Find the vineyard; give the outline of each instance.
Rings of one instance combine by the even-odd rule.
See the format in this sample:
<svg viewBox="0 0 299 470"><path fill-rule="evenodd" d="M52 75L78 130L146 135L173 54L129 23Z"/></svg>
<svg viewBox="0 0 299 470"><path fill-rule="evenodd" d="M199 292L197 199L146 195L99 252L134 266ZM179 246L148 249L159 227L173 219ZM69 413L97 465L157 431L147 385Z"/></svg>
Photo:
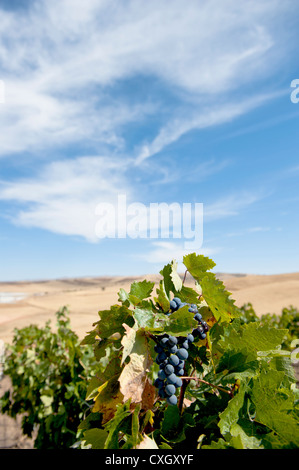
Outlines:
<svg viewBox="0 0 299 470"><path fill-rule="evenodd" d="M115 450L140 449L163 450L171 452L202 451L206 449L295 449L299 447L299 391L296 385L293 363L297 359L293 351L298 347L299 313L295 307L285 308L280 315L269 314L258 317L251 304L237 307L229 292L212 271L216 264L210 258L192 253L184 257L185 273L193 277L194 287L187 287L177 271L177 264L174 260L160 270L161 278L158 286L147 280L132 283L128 292L121 288L118 293L118 303L99 312L82 342L71 329L66 306L57 313L57 332L53 334L49 322L43 329L33 326L16 331L4 365L4 374L10 377L13 389L2 396L0 404L2 413L14 417L23 414L22 431L29 437L35 435L34 447L38 449L111 449Z"/></svg>

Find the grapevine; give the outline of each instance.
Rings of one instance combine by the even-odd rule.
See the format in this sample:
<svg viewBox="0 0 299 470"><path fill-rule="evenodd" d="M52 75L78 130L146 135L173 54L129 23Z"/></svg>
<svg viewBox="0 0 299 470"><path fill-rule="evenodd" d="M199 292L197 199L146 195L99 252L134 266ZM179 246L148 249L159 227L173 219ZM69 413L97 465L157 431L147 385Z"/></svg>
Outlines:
<svg viewBox="0 0 299 470"><path fill-rule="evenodd" d="M120 288L118 303L98 312L99 318L81 343L93 345L98 367L88 385L86 401L90 403L90 410L78 428L83 434L82 446L86 448L127 449L153 448L182 450L188 447L204 449L299 448L298 423L298 392L291 363L292 348L283 349L283 344L293 338L285 327L280 328L268 321L261 321L238 308L224 285L212 271L216 264L208 257L192 253L182 258L186 270L182 278L177 271L177 263L173 260L160 271L161 278L157 283L146 280L133 282L129 291ZM193 282L193 286L186 285L187 273Z"/></svg>

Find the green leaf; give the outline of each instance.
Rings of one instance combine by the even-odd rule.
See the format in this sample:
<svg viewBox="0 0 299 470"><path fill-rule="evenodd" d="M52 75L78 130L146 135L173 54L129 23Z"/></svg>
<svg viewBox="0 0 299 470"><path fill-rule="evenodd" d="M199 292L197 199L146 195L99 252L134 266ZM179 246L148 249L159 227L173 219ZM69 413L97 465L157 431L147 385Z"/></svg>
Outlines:
<svg viewBox="0 0 299 470"><path fill-rule="evenodd" d="M224 383L231 381L235 379L242 379L249 378L254 376L258 373L259 369L259 362L255 354L251 351L248 351L245 347L240 350L237 348L231 350L227 350L220 359L216 369L217 374L224 372L225 374L224 379Z"/></svg>
<svg viewBox="0 0 299 470"><path fill-rule="evenodd" d="M159 283L159 288L156 289L158 296L155 300L162 308L163 312L167 313L168 312L170 308L170 304L169 299L166 292L164 282L162 279Z"/></svg>
<svg viewBox="0 0 299 470"><path fill-rule="evenodd" d="M136 297L140 300L142 300L149 297L151 294L153 290L154 284L156 283L145 280L141 281L143 282L134 282L132 283L130 291L129 296L132 296Z"/></svg>
<svg viewBox="0 0 299 470"><path fill-rule="evenodd" d="M264 448L262 436L255 431L255 426L251 423L249 424L248 420L240 419L239 423L235 423L231 425L230 432L232 437L230 443L234 445L235 448L252 449L259 449ZM236 447L237 445L240 446L242 447ZM238 438L238 441L235 439Z"/></svg>
<svg viewBox="0 0 299 470"><path fill-rule="evenodd" d="M173 260L173 261L165 266L164 266L163 270L160 271L160 273L163 277L163 279L164 287L166 295L170 298L170 291L174 294L176 294L181 290L182 286L182 281L180 277L177 272L177 264L175 260Z"/></svg>
<svg viewBox="0 0 299 470"><path fill-rule="evenodd" d="M200 282L203 277L206 273L206 272L212 269L217 265L210 258L206 257L203 255L196 255L196 253L190 253L192 254L185 255L183 258L183 262L189 272L194 278Z"/></svg>
<svg viewBox="0 0 299 470"><path fill-rule="evenodd" d="M280 437L281 441L298 447L299 443L298 420L291 414L294 407L294 396L293 392L282 387L284 376L284 372L270 370L264 371L254 380L252 391L252 401L255 407L255 420L263 424Z"/></svg>
<svg viewBox="0 0 299 470"><path fill-rule="evenodd" d="M219 345L225 350L230 349L241 350L245 348L249 351L254 351L254 352L271 350L279 347L285 335L286 330L280 330L276 328L272 328L266 325L262 325L258 322L251 322L253 323L245 324L237 330L232 328L223 340L219 340Z"/></svg>
<svg viewBox="0 0 299 470"><path fill-rule="evenodd" d="M130 303L129 298L129 294L122 288L121 288L118 293L118 300L122 302L125 306L129 307Z"/></svg>
<svg viewBox="0 0 299 470"><path fill-rule="evenodd" d="M234 304L234 300L230 298L231 294L225 288L221 280L216 279L215 275L211 273L207 273L202 279L200 285L202 289L202 294L204 299L213 313L214 316L218 322L230 322L232 318L233 318L239 315L239 313Z"/></svg>
<svg viewBox="0 0 299 470"><path fill-rule="evenodd" d="M83 439L85 440L85 444L87 445L91 445L92 449L104 449L105 447L105 442L108 436L108 432L102 429L94 428L92 429L86 430L83 435Z"/></svg>
<svg viewBox="0 0 299 470"><path fill-rule="evenodd" d="M105 449L119 449L118 435L123 421L127 419L131 415L130 406L130 401L122 404L117 405L116 411L112 419L107 422L105 426L105 430L108 431L108 437L105 443Z"/></svg>
<svg viewBox="0 0 299 470"><path fill-rule="evenodd" d="M146 308L136 307L133 312L133 316L139 328L154 328L155 326L156 316L154 312L153 312L151 308Z"/></svg>
<svg viewBox="0 0 299 470"><path fill-rule="evenodd" d="M170 318L169 324L166 325L164 329L165 333L176 336L184 336L194 329L198 324L196 320L194 320L194 313L188 311L188 306L184 306L169 316L169 320Z"/></svg>
<svg viewBox="0 0 299 470"><path fill-rule="evenodd" d="M178 273L177 272L177 263L174 259L171 264L171 271L170 276L174 286L175 291L178 292L181 290L182 286L182 281Z"/></svg>
<svg viewBox="0 0 299 470"><path fill-rule="evenodd" d="M177 406L168 406L165 411L164 416L161 427L161 431L163 436L166 437L171 433L176 433L180 419L180 414L179 410Z"/></svg>
<svg viewBox="0 0 299 470"><path fill-rule="evenodd" d="M97 325L96 331L102 340L108 338L115 333L118 332L122 334L124 330L123 324L125 323L129 325L129 326L133 326L134 322L132 315L132 311L125 306L114 305L108 310L99 311L100 320L93 325Z"/></svg>
<svg viewBox="0 0 299 470"><path fill-rule="evenodd" d="M141 405L137 405L132 415L132 445L134 449L140 441L141 439L141 437L139 433L139 414Z"/></svg>
<svg viewBox="0 0 299 470"><path fill-rule="evenodd" d="M223 436L227 441L227 436L231 434L231 430L232 426L238 422L240 409L242 408L244 402L244 398L246 390L246 386L241 386L239 391L229 402L226 408L220 415L220 419L218 425Z"/></svg>
<svg viewBox="0 0 299 470"><path fill-rule="evenodd" d="M102 380L96 377L92 377L89 382L86 393L86 398L84 399L88 400L92 399L97 394L97 390L102 384Z"/></svg>

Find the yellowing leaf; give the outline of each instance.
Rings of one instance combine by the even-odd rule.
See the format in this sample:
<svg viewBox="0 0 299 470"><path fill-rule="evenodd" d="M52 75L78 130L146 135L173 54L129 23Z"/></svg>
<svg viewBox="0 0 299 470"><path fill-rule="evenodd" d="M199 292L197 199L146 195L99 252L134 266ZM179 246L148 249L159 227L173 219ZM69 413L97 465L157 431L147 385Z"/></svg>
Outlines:
<svg viewBox="0 0 299 470"><path fill-rule="evenodd" d="M123 353L121 362L121 366L123 364L127 357L131 352L134 345L136 334L136 329L130 327L124 323L122 326L124 327L125 331L125 333L121 341L121 343L123 347Z"/></svg>
<svg viewBox="0 0 299 470"><path fill-rule="evenodd" d="M129 331L129 327L127 327L127 337L131 339L135 337L134 343L130 343L130 348L131 350L129 355L130 359L129 363L125 365L119 378L120 390L124 397L124 401L131 399L131 403L138 403L142 401L143 394L147 381L147 374L152 364L152 360L150 354L147 339L142 331Z"/></svg>
<svg viewBox="0 0 299 470"><path fill-rule="evenodd" d="M102 423L105 423L114 417L116 409L116 405L123 402L123 396L120 390L118 379L118 376L114 376L103 384L98 388L98 394L95 399L95 403L92 409L92 412L98 412L103 413Z"/></svg>

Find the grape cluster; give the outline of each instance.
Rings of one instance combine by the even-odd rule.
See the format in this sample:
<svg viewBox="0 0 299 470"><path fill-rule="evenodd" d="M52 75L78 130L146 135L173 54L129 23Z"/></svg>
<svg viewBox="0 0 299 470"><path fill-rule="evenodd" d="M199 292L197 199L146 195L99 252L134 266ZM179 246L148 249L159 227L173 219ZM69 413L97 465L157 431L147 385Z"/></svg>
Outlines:
<svg viewBox="0 0 299 470"><path fill-rule="evenodd" d="M193 313L194 313L194 318L198 323L198 327L196 328L192 331L192 335L195 339L197 338L202 340L206 338L206 334L209 329L209 327L207 323L202 319L202 316L198 311L196 304L188 304L184 302L183 302L177 297L173 297L175 298L171 301L170 302L170 307L171 313L178 310L183 307L187 305L189 305L189 311Z"/></svg>
<svg viewBox="0 0 299 470"><path fill-rule="evenodd" d="M194 313L194 317L198 322L199 326L192 331L192 334L188 334L187 337L176 337L164 334L160 341L154 348L157 354L156 362L159 366L158 376L154 384L158 389L159 396L166 399L168 404L173 405L177 404L176 390L182 386L182 381L181 377L185 374L184 368L188 355L189 344L197 339L204 339L209 328L206 322L204 321L195 304L188 304L181 301L177 296L170 303L170 309L169 314L174 312L187 305L189 306L189 311Z"/></svg>
<svg viewBox="0 0 299 470"><path fill-rule="evenodd" d="M184 375L184 371L185 361L188 357L188 353L189 343L195 339L190 337L193 335L188 335L187 338L178 338L166 334L154 348L157 353L156 361L160 369L158 373L158 377L155 382L155 385L158 389L159 397L167 399L167 403L171 405L176 405L177 401L176 390L182 386L182 380L180 377Z"/></svg>

